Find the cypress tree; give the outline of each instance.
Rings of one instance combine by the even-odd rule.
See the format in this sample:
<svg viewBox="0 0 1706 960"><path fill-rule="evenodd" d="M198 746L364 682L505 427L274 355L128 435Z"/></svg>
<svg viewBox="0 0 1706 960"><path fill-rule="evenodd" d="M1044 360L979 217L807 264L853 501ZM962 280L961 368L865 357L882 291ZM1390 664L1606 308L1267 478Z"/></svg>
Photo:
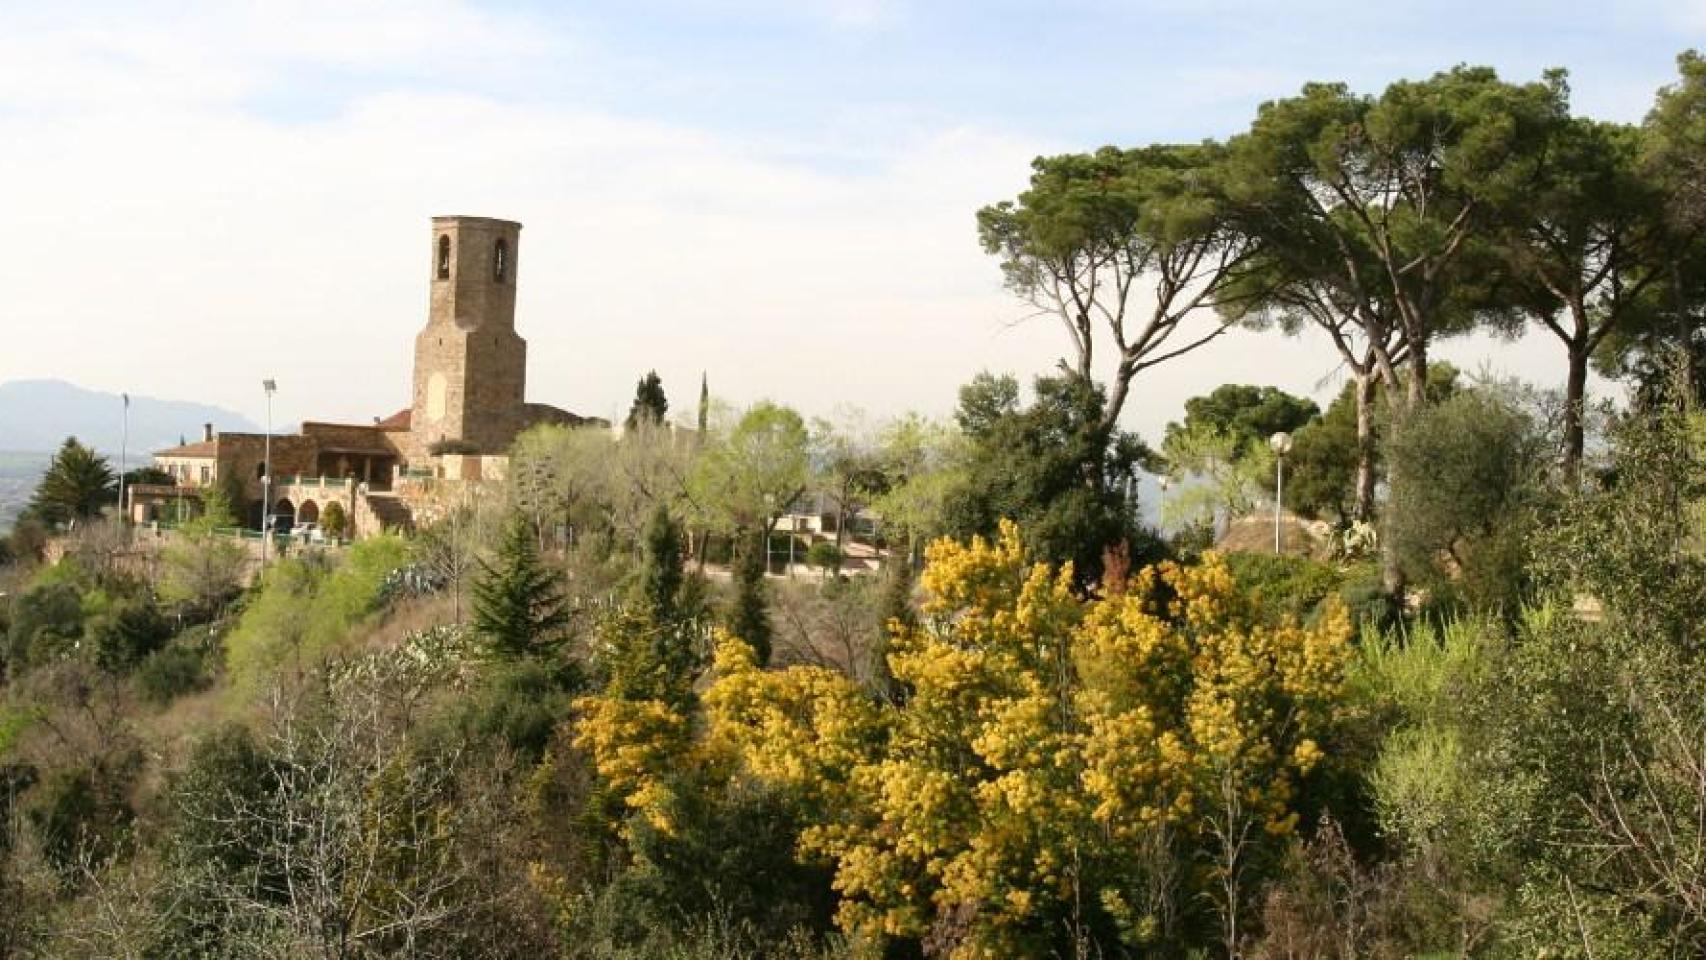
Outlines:
<svg viewBox="0 0 1706 960"><path fill-rule="evenodd" d="M660 504L656 508L643 533L642 560L637 586L638 599L652 619L660 624L674 621L678 612L678 598L683 580L681 532L666 507Z"/></svg>
<svg viewBox="0 0 1706 960"><path fill-rule="evenodd" d="M728 616L727 629L735 636L752 646L761 665L768 664L772 650L772 630L768 613L764 581L768 559L764 534L754 533L744 541L735 559L734 579L735 595Z"/></svg>
<svg viewBox="0 0 1706 960"><path fill-rule="evenodd" d="M702 372L701 389L697 414L697 427L699 436L702 440L708 432L708 415L710 399L708 389L708 374Z"/></svg>
<svg viewBox="0 0 1706 960"><path fill-rule="evenodd" d="M654 370L648 372L637 384L635 396L626 423L631 429L643 421L658 424L664 423L668 408L668 402L658 374Z"/></svg>
<svg viewBox="0 0 1706 960"><path fill-rule="evenodd" d="M692 701L694 676L698 663L694 643L693 625L682 604L683 569L680 531L666 508L660 505L654 512L642 536L643 555L631 602L604 619L600 628L600 645L607 673L606 695L629 700L659 700L685 709Z"/></svg>
<svg viewBox="0 0 1706 960"><path fill-rule="evenodd" d="M474 583L474 628L497 655L510 659L548 654L561 644L570 619L555 573L543 564L534 539L524 519L517 517L507 525L494 565L481 561L482 576Z"/></svg>
<svg viewBox="0 0 1706 960"><path fill-rule="evenodd" d="M892 562L885 581L881 605L882 615L871 651L867 684L878 697L893 702L899 700L901 692L890 670L887 658L892 634L895 629L908 629L917 625L917 616L912 604L914 577L909 553L900 552Z"/></svg>

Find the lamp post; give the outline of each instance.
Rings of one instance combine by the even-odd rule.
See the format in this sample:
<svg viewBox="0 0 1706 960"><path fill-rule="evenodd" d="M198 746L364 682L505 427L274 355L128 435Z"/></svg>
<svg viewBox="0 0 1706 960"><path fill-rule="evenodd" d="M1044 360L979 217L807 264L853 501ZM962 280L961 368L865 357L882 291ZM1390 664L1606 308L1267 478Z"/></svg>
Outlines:
<svg viewBox="0 0 1706 960"><path fill-rule="evenodd" d="M123 423L121 435L121 468L119 478L119 500L120 524L126 523L128 517L128 513L126 501L126 480L128 444L128 415L130 404L128 393L121 393L123 404Z"/></svg>
<svg viewBox="0 0 1706 960"><path fill-rule="evenodd" d="M1157 478L1159 492L1158 501L1158 528L1164 535L1165 531L1165 506L1167 492L1171 484L1171 477L1167 474L1161 474Z"/></svg>
<svg viewBox="0 0 1706 960"><path fill-rule="evenodd" d="M1274 514L1275 555L1282 552L1282 528L1281 523L1283 499L1283 463L1285 455L1289 452L1292 446L1292 438L1287 432L1277 432L1270 437L1270 445L1276 456L1276 494Z"/></svg>
<svg viewBox="0 0 1706 960"><path fill-rule="evenodd" d="M771 536L772 530L771 521L776 509L775 505L776 499L773 493L765 492L763 496L766 512L763 522L763 535L764 569L766 575L770 573L771 559Z"/></svg>
<svg viewBox="0 0 1706 960"><path fill-rule="evenodd" d="M272 428L272 401L276 388L276 382L272 379L263 379L262 384L266 397L267 410L266 419L266 431L264 443L262 483L261 564L265 567L268 558L271 524L271 503L270 490L271 480L270 455L270 444Z"/></svg>

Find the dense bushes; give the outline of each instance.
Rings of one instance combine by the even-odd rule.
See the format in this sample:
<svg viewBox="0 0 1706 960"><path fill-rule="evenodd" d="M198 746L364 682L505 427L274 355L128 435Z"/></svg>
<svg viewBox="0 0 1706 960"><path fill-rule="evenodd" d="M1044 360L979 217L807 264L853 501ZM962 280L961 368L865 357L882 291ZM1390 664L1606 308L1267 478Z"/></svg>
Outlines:
<svg viewBox="0 0 1706 960"><path fill-rule="evenodd" d="M210 650L191 640L180 640L152 653L141 663L136 672L137 688L144 699L154 704L163 705L181 696L201 690L210 683L209 669Z"/></svg>
<svg viewBox="0 0 1706 960"><path fill-rule="evenodd" d="M1295 555L1241 552L1226 554L1225 561L1235 580L1273 615L1309 619L1326 598L1337 595L1344 585L1345 574L1334 566Z"/></svg>
<svg viewBox="0 0 1706 960"><path fill-rule="evenodd" d="M1545 480L1544 463L1550 443L1508 390L1484 388L1459 391L1436 405L1409 414L1393 431L1386 447L1390 484L1383 535L1389 550L1410 582L1447 597L1460 598L1473 608L1515 610L1527 593L1527 539L1535 524Z"/></svg>
<svg viewBox="0 0 1706 960"><path fill-rule="evenodd" d="M226 641L226 663L238 693L251 696L261 691L285 665L298 672L314 664L349 638L352 630L379 609L388 574L407 563L407 547L399 537L388 535L363 540L349 550L343 562L334 567L315 557L284 559L272 565Z"/></svg>

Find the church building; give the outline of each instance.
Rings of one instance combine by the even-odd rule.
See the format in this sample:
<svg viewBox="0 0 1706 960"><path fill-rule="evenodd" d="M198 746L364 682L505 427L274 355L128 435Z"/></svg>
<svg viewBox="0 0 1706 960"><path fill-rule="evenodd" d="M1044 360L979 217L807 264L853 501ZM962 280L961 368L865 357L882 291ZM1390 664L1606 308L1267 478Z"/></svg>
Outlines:
<svg viewBox="0 0 1706 960"><path fill-rule="evenodd" d="M134 486L127 509L138 522L171 516L174 505L210 486L241 493L239 509L247 525L259 528L268 513L276 529L317 521L328 505L338 502L355 536L412 524L414 494L433 480L475 481L501 472L515 437L533 424L608 424L525 399L526 342L514 329L521 223L484 217L444 216L431 220L428 320L415 339L412 394L409 406L364 425L308 421L294 434L219 433L208 424L201 441L155 452L155 463L173 477L174 484ZM270 446L271 478L266 477Z"/></svg>

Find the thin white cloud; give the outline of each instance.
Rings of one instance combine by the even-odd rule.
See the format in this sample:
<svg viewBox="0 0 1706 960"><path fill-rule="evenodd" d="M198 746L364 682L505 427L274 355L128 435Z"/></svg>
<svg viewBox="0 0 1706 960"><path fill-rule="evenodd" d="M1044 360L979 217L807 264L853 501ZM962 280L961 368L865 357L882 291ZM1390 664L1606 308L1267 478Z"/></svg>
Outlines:
<svg viewBox="0 0 1706 960"><path fill-rule="evenodd" d="M683 390L707 367L720 394L745 401L770 393L812 406L856 398L876 408L945 407L955 385L980 366L1021 367L1029 354L992 322L1008 304L973 236L971 210L1019 188L1035 145L972 129L946 129L864 145L857 171L835 174L702 129L617 116L597 109L398 90L354 99L335 115L308 123L274 123L245 108L246 97L304 63L360 57L348 42L320 39L347 30L390 37L365 65L414 66L465 35L474 41L463 57L534 56L540 42L450 4L433 14L377 5L304 9L287 25L268 7L258 16L132 34L128 24L69 23L6 43L34 58L0 72L0 104L28 107L0 112L8 234L0 284L10 292L1 323L31 331L0 359L0 377L60 375L117 390L202 398L252 410L260 376L280 379L280 418L382 416L406 399L412 339L423 318L427 217L449 212L522 219L520 328L532 345L532 394L595 414L624 403L637 373L655 365Z"/></svg>
<svg viewBox="0 0 1706 960"><path fill-rule="evenodd" d="M124 7L10 14L0 41L0 290L1 377L60 376L100 388L204 400L259 413L262 376L280 380L278 419L363 418L395 411L407 398L413 337L424 319L431 214L468 213L521 219L519 326L530 343L530 391L534 398L605 416L625 409L637 376L656 367L679 408L691 405L703 369L718 396L741 403L767 394L819 413L849 403L881 412L948 409L957 386L982 367L1028 374L1049 370L1063 343L1052 322L1008 325L1025 311L999 288L999 270L976 246L972 212L1022 189L1032 154L1073 147L987 127L867 114L836 143L763 142L693 124L618 115L577 97L504 96L462 78L559 78L597 73L607 54L559 26L450 0L221 6L180 18ZM1320 343L1237 337L1145 375L1128 420L1153 437L1187 397L1226 380L1271 383L1318 395L1334 361ZM252 107L257 96L314 97L313 83L338 70L382 78L367 88L338 90L337 109L308 120L275 118ZM846 27L879 26L906 12L892 3L823 0L806 13ZM1265 85L1262 70L1232 76L1204 67L1202 85Z"/></svg>

